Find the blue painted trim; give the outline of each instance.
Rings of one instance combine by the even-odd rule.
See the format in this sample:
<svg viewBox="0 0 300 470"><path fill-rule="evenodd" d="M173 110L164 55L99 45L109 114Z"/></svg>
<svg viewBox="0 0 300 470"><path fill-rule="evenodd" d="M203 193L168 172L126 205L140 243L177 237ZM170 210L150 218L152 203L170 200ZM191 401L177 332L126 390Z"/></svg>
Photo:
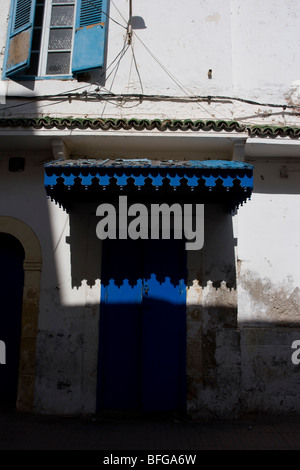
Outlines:
<svg viewBox="0 0 300 470"><path fill-rule="evenodd" d="M101 5L101 12L97 12L95 8L95 15L91 15L88 19L89 25L86 20L82 26L81 21L81 13L82 3L87 0L78 0L76 11L72 64L72 72L75 77L77 74L104 67L105 50L107 23L107 0L102 0Z"/></svg>
<svg viewBox="0 0 300 470"><path fill-rule="evenodd" d="M77 82L72 75L57 75L45 76L25 75L16 75L15 74L14 79L18 81L29 81L48 80L72 80ZM11 77L3 76L2 78L3 80L7 80L11 79Z"/></svg>
<svg viewBox="0 0 300 470"><path fill-rule="evenodd" d="M36 80L54 80L52 79L61 80L67 80L65 79L73 80L75 81L73 76L71 75L47 75L49 76L43 75L45 76L31 76L31 78L33 78Z"/></svg>
<svg viewBox="0 0 300 470"><path fill-rule="evenodd" d="M175 188L181 186L185 179L188 186L192 188L197 187L201 178L204 182L205 186L209 188L216 187L217 181L221 181L224 188L232 189L234 185L234 181L238 180L241 188L253 189L253 166L240 162L209 161L205 162L199 161L190 161L191 165L187 168L181 167L147 167L135 165L125 165L120 168L113 166L91 166L73 165L69 168L63 160L61 165L53 164L49 163L45 165L45 187L52 187L58 184L58 179L63 179L63 184L69 187L74 185L77 177L81 179L81 186L90 187L93 183L92 179L97 178L100 186L108 186L114 178L116 181L116 185L122 187L127 186L129 177L133 179L134 185L140 187L145 186L147 179L152 181L152 185L157 188L161 188L164 181L168 181L171 187Z"/></svg>
<svg viewBox="0 0 300 470"><path fill-rule="evenodd" d="M164 192L183 191L180 193L186 196L199 194L205 204L211 201L224 203L228 210L232 211L236 209L251 197L253 186L253 166L242 162L230 161L223 161L155 162L136 160L63 160L45 164L44 184L47 196L69 211L74 200L95 200L98 196L102 197L103 191L110 190L114 192L128 190L130 193L133 184L137 190L147 192L148 190Z"/></svg>
<svg viewBox="0 0 300 470"><path fill-rule="evenodd" d="M6 36L6 41L5 46L3 66L2 75L2 80L10 78L6 76L6 66L8 55L10 39L10 33L12 30L13 23L14 17L14 13L16 5L16 1L12 1L10 7L8 25Z"/></svg>

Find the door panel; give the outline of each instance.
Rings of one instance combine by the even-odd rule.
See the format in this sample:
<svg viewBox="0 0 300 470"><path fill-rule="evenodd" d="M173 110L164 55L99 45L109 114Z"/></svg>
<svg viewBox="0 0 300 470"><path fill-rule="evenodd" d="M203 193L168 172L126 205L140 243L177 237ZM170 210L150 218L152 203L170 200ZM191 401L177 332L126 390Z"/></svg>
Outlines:
<svg viewBox="0 0 300 470"><path fill-rule="evenodd" d="M103 409L138 409L140 400L140 372L141 324L142 318L141 314L142 278L136 278L136 272L141 272L141 244L128 240L119 240L116 245L115 240L107 240L103 245L103 271L101 293L100 326L100 342L99 349L101 365L99 379L100 402Z"/></svg>
<svg viewBox="0 0 300 470"><path fill-rule="evenodd" d="M186 266L184 244L182 240L105 240L103 244L102 281L100 319L99 370L98 409L118 409L151 411L182 410L185 406L185 312L186 308L185 273Z"/></svg>
<svg viewBox="0 0 300 470"><path fill-rule="evenodd" d="M181 240L150 240L144 255L145 259L143 307L142 358L142 406L145 411L158 411L175 410L183 407L185 402L185 393L183 393L185 378L185 333L186 295L184 277L185 262L184 247Z"/></svg>

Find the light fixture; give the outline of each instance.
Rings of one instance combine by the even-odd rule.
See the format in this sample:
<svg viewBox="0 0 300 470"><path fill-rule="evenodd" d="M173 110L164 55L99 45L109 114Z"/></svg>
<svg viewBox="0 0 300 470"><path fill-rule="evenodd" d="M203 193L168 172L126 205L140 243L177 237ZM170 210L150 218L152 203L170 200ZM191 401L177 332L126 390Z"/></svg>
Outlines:
<svg viewBox="0 0 300 470"><path fill-rule="evenodd" d="M19 157L13 157L9 159L9 171L14 172L23 172L25 167L25 158Z"/></svg>

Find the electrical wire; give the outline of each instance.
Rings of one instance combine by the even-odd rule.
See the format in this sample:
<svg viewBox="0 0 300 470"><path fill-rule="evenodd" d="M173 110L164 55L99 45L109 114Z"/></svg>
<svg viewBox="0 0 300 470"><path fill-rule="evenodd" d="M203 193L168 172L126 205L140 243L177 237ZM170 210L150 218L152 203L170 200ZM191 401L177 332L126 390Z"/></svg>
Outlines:
<svg viewBox="0 0 300 470"><path fill-rule="evenodd" d="M93 92L89 92L88 96L90 96L93 100L95 97L99 100L105 100L114 98L119 99L130 100L157 101L182 102L205 101L209 103L212 101L217 101L226 103L230 103L233 101L237 101L252 105L264 107L282 108L283 110L290 109L299 110L297 114L300 112L300 105L291 105L283 104L265 103L233 96L215 95L187 95L183 96L177 95L164 95L156 94L134 93L113 93L112 91L94 81L93 85L98 85L107 93L99 93L94 90ZM61 92L56 94L42 95L36 95L33 97L21 97L22 99L31 101L23 104L28 104L33 103L42 99L47 100L56 99L60 97L71 98L80 98L81 95L86 95L86 92L76 93L76 91L85 88L93 86L91 84ZM11 95L8 99L19 99L20 95ZM3 109L5 110L20 105L13 105ZM122 58L128 48L128 46L122 53ZM110 73L112 73L115 68Z"/></svg>
<svg viewBox="0 0 300 470"><path fill-rule="evenodd" d="M150 50L136 33L135 31L132 32L143 45L152 57L160 66L174 82L186 95L190 97L190 95L198 99L198 97L190 92L187 87L186 87L176 78L167 69ZM253 101L240 98L236 98L223 96L208 96L203 98L211 102L212 99L226 99L240 101L249 104L264 106L275 107L279 107L284 109L289 108L296 108L296 106L280 105L272 104L268 103L264 104ZM141 88L142 96L144 93L143 86L140 74L137 65L137 63L133 46L131 41L132 54L136 70ZM120 11L116 6L113 0L110 1L125 23L126 20ZM121 26L126 29L123 25L112 19L115 23ZM229 119L218 110L217 112L227 119ZM203 107L199 105L201 109L207 111ZM90 0L87 0L91 3L94 3ZM127 23L127 29L130 19ZM146 97L143 96L142 99Z"/></svg>
<svg viewBox="0 0 300 470"><path fill-rule="evenodd" d="M211 95L201 96L191 93L189 89L178 80L152 52L134 30L133 35L137 38L150 55L176 85L184 94L186 98L174 95L145 95L140 73L137 64L136 57L132 42L131 45L132 57L137 74L141 89L141 94L115 94L111 92L120 63L126 53L129 47L125 40L121 50L105 70L93 81L93 85L98 85L103 90L108 91L107 95L102 93L98 94L86 90L80 95L76 92L82 89L91 88L91 84L80 86L67 91L52 95L45 95L37 96L27 102L5 107L0 110L5 111L34 103L40 100L55 100L62 98L59 102L69 99L82 99L80 98L109 102L115 104L113 100L124 102L136 99L140 101L150 100L171 101L177 102L181 101L188 102L194 102L206 113L210 111L199 104L199 101L206 101L210 104L216 100L223 102L239 101L250 105L261 106L286 109L299 109L299 106L294 105L267 103L263 103L244 98L220 95ZM109 90L96 81L102 78L113 65L115 65L107 76L106 81L114 72L114 78ZM127 28L103 11L110 20L125 29ZM122 18L126 23L125 19L112 0L111 2ZM95 9L99 7L91 0L87 0ZM16 99L20 97L9 97L12 99ZM218 115L223 115L218 109ZM121 106L118 102L117 106Z"/></svg>
<svg viewBox="0 0 300 470"><path fill-rule="evenodd" d="M122 59L126 53L129 47L129 46L125 40L122 48L115 58L105 70L99 75L98 80L102 78L107 72L114 63L118 60L118 62L114 68L112 70L109 75L106 76L106 81L109 78L115 68L115 67L119 66L119 64ZM98 79L94 80L94 84L101 86L97 81L97 80ZM111 92L111 90L108 91Z"/></svg>
<svg viewBox="0 0 300 470"><path fill-rule="evenodd" d="M114 76L112 81L110 90L109 91L111 92L116 76L118 70L122 59L126 53L129 47L129 46L126 41L126 38L125 38L122 50L121 51L118 55L119 58L115 66L112 70L107 78L108 79L112 74L114 71ZM107 102L106 102L103 107L101 115L102 118L106 108Z"/></svg>
<svg viewBox="0 0 300 470"><path fill-rule="evenodd" d="M139 70L138 69L137 63L133 46L133 44L131 44L131 47L132 55L135 67L139 81L141 89L141 93L143 96L144 92L143 86Z"/></svg>
<svg viewBox="0 0 300 470"><path fill-rule="evenodd" d="M189 95L182 84L171 74L168 70L159 60L150 50L146 45L139 37L136 33L137 32L133 31L133 35L140 41L143 46L151 56L160 66L165 72L174 82L184 94L188 96ZM203 108L203 106L199 105L200 108L206 112L206 109Z"/></svg>
<svg viewBox="0 0 300 470"><path fill-rule="evenodd" d="M264 107L264 106L268 107L281 108L284 110L289 109L300 110L300 105L292 105L268 103L264 103L237 97L217 95L194 95L190 96L166 95L152 95L141 93L121 94L117 94L106 88L100 85L97 82L95 83L108 93L89 92L88 95L84 92L80 94L75 92L80 89L88 87L87 85L57 94L45 95L38 95L33 98L21 97L25 100L27 99L31 101L14 105L1 109L5 111L13 108L30 104L40 100L55 100L61 97L66 99L79 99L83 97L86 99L90 98L92 101L99 100L97 101L113 100L113 99L129 101L135 100L142 101L155 101L178 102L191 102L204 101L210 103L216 101L228 103L232 101L238 101L253 105ZM21 96L10 96L9 99L19 99ZM110 74L111 75L115 69L114 67ZM300 111L296 113L298 115Z"/></svg>
<svg viewBox="0 0 300 470"><path fill-rule="evenodd" d="M7 111L11 109L24 106L35 103L41 100L48 100L52 99L56 100L61 97L63 97L66 99L64 101L70 98L75 99L80 96L75 92L82 89L90 88L92 86L89 84L78 87L59 93L52 95L43 95L35 96L34 99L28 98L30 101L23 103L18 104L5 107L1 109L0 105L0 111ZM107 72L110 68L116 61L120 56L120 60L124 55L129 47L125 41L121 50L114 59L109 65L106 69ZM19 99L19 96L13 96L9 99ZM101 73L100 78L104 75L105 71ZM26 99L26 97L22 97L22 99ZM85 93L84 95L86 99L87 98ZM109 76L110 76L114 69L113 69ZM97 82L95 83L100 86Z"/></svg>
<svg viewBox="0 0 300 470"><path fill-rule="evenodd" d="M236 97L224 96L220 95L218 96L208 95L205 97L200 97L190 92L187 87L180 82L159 60L150 50L137 34L134 30L133 32L134 36L140 41L143 46L151 56L174 82L189 98L201 99L202 98L210 103L211 103L213 99L223 100L238 101L253 105L272 107L281 108L284 110L288 109L299 109L299 106L294 105L280 104L264 103L260 103L252 100ZM215 113L220 116L223 116L226 120L231 119L220 111L214 108ZM199 107L206 112L212 115L212 114L209 110L198 104Z"/></svg>
<svg viewBox="0 0 300 470"><path fill-rule="evenodd" d="M112 0L111 1L111 3L119 14L123 20L126 25L128 24L128 22L125 17L124 17L120 11L116 6L114 1Z"/></svg>
<svg viewBox="0 0 300 470"><path fill-rule="evenodd" d="M112 21L121 27L125 29L127 29L127 26L125 26L118 22L113 18L109 16L107 12L103 11L102 8L98 7L92 0L85 0L90 4L97 10L101 11L102 15L103 14Z"/></svg>

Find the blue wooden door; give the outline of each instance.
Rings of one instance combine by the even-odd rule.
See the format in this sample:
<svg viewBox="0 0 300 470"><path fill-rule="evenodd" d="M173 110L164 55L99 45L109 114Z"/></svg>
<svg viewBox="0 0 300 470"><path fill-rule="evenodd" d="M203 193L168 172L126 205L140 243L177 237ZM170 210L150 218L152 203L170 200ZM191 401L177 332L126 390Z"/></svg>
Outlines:
<svg viewBox="0 0 300 470"><path fill-rule="evenodd" d="M183 410L186 402L185 389L185 370L186 308L185 258L184 243L180 240L150 240L145 245L144 256L143 298L142 347L142 410L149 411Z"/></svg>
<svg viewBox="0 0 300 470"><path fill-rule="evenodd" d="M103 243L102 279L100 317L99 369L98 374L98 409L117 410L167 411L184 410L186 401L185 386L185 346L186 330L185 326L186 304L185 274L186 264L183 240L108 240Z"/></svg>
<svg viewBox="0 0 300 470"><path fill-rule="evenodd" d="M126 240L116 241L107 240L103 242L102 257L102 266L100 318L99 362L98 379L99 386L98 395L98 405L105 409L138 409L140 402L140 392L139 387L141 364L140 350L141 346L141 339L140 335L142 318L141 314L142 286L142 279L135 274L142 271L141 244Z"/></svg>
<svg viewBox="0 0 300 470"><path fill-rule="evenodd" d="M17 390L21 329L22 303L24 276L23 266L24 252L22 245L16 238L7 234L0 233L0 295L1 299L0 310L0 340L4 342L6 347L6 364L0 364L0 402L10 404L15 407L17 395Z"/></svg>

